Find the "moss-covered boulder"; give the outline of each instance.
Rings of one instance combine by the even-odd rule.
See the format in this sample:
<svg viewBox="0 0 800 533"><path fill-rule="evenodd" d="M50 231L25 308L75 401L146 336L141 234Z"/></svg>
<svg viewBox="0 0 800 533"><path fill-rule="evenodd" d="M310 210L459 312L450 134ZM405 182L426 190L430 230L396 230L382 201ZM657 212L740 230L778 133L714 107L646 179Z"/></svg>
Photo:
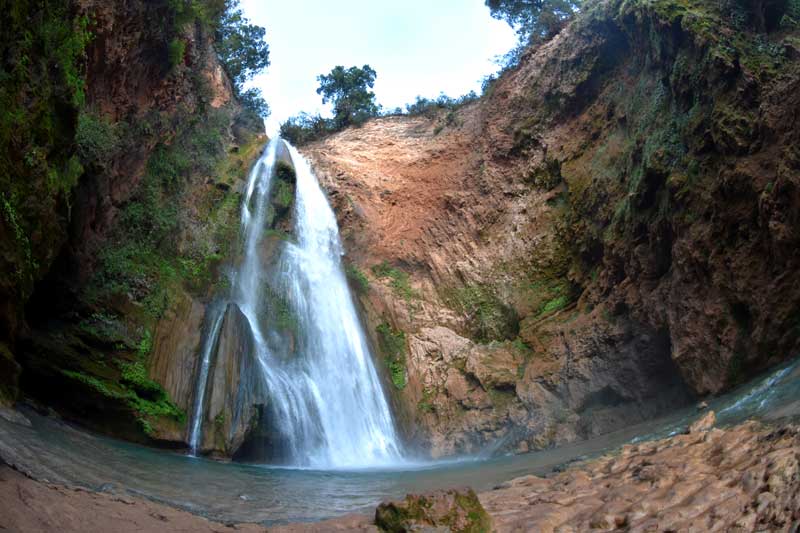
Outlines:
<svg viewBox="0 0 800 533"><path fill-rule="evenodd" d="M458 533L482 533L491 531L491 519L481 504L475 492L471 488L438 491L425 495L408 495L401 501L381 503L376 510L375 523L380 529L392 533L401 533L418 530L427 526L436 527L445 527L450 531Z"/></svg>

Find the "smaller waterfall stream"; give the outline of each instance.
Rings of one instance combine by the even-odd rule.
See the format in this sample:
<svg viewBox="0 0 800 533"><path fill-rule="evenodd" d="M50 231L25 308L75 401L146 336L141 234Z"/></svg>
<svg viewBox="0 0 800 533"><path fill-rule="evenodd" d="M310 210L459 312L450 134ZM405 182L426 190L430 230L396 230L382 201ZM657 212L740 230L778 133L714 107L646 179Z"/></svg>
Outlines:
<svg viewBox="0 0 800 533"><path fill-rule="evenodd" d="M203 344L202 351L193 407L193 414L190 428L189 445L191 454L196 455L198 451L202 424L202 420L212 353L216 345L220 329L224 315L221 309L214 309L212 312L212 319Z"/></svg>
<svg viewBox="0 0 800 533"><path fill-rule="evenodd" d="M308 163L293 147L276 138L271 141L249 175L241 216L244 245L242 262L233 273L231 299L246 318L251 333L260 382L257 391L249 391L250 396L265 394L260 400L265 407L263 423L270 425L271 456L275 461L293 465L326 468L373 466L398 463L402 456L390 411L357 314L341 264L342 250L335 216ZM276 258L267 259L264 251L271 207L269 200L278 159L291 160L295 173L295 187L292 236L281 242ZM195 453L202 438L203 412L210 366L223 318L221 313L213 319L202 350L190 437L190 445ZM291 333L276 328L274 320L280 313L290 316Z"/></svg>

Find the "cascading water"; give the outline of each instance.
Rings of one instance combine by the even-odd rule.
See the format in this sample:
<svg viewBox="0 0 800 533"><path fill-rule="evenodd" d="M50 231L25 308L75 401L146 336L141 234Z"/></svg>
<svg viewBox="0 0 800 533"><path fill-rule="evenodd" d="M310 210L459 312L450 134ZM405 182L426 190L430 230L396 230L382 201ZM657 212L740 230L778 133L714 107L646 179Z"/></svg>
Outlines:
<svg viewBox="0 0 800 533"><path fill-rule="evenodd" d="M250 174L241 216L244 245L243 261L233 277L231 298L239 307L249 323L262 387L266 392L266 421L273 431L272 445L280 448L280 460L290 465L332 468L373 466L396 463L402 458L390 411L350 294L340 259L342 252L335 216L307 162L292 146L277 138L272 140ZM269 209L269 199L278 153L287 149L295 169L294 238L282 242L277 262L266 265L262 250ZM202 430L203 393L208 379L208 361L204 350L199 378L190 444L196 449ZM268 318L276 316L276 300L293 316L293 342L287 343ZM213 348L215 334L213 330L206 338ZM219 330L219 324L212 319L212 328Z"/></svg>

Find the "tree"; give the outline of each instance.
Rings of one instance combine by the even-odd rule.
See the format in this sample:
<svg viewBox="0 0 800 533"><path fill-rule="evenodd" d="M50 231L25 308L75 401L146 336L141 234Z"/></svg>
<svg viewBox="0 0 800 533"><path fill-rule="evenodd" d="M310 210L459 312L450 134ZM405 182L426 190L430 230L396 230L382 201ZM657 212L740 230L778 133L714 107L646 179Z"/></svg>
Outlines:
<svg viewBox="0 0 800 533"><path fill-rule="evenodd" d="M270 110L269 106L263 97L261 91L256 88L251 88L244 91L239 94L239 101L244 108L250 110L258 116L264 118L270 115Z"/></svg>
<svg viewBox="0 0 800 533"><path fill-rule="evenodd" d="M244 83L269 65L269 50L268 45L264 40L266 30L262 27L251 24L238 6L238 2L234 2L223 14L216 29L216 50L225 69L239 92Z"/></svg>
<svg viewBox="0 0 800 533"><path fill-rule="evenodd" d="M300 113L299 115L291 117L280 125L280 136L292 144L298 146L321 138L334 131L331 119L326 119L318 115L310 115L306 113Z"/></svg>
<svg viewBox="0 0 800 533"><path fill-rule="evenodd" d="M574 16L580 8L581 0L485 0L485 4L489 7L492 17L506 22L515 29L522 43L527 44L550 39L558 33Z"/></svg>
<svg viewBox="0 0 800 533"><path fill-rule="evenodd" d="M323 95L323 103L331 102L333 106L334 116L333 120L335 129L339 129L352 125L358 125L379 113L379 107L375 101L375 94L370 90L374 85L376 73L368 64L360 68L354 66L346 69L342 66L337 66L327 75L320 75L316 78L320 83L317 93Z"/></svg>

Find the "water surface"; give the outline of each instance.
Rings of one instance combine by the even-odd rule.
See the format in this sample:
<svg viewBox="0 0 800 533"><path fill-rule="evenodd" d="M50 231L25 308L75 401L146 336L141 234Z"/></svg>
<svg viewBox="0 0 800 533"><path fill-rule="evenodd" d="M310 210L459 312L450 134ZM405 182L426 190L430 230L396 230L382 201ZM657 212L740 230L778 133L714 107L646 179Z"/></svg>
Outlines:
<svg viewBox="0 0 800 533"><path fill-rule="evenodd" d="M0 453L4 460L40 478L94 488L113 488L167 503L222 521L273 523L318 520L356 511L370 511L383 499L400 497L407 493L467 485L482 491L519 475L544 474L567 462L596 455L625 443L663 437L683 431L699 414L693 407L679 411L670 416L577 444L518 456L494 457L470 457L438 462L413 462L386 468L323 470L287 468L219 462L153 449L87 433L58 420L23 411L33 424L30 428L0 418ZM709 402L721 425L734 424L748 418L772 419L800 414L800 362L795 361Z"/></svg>

